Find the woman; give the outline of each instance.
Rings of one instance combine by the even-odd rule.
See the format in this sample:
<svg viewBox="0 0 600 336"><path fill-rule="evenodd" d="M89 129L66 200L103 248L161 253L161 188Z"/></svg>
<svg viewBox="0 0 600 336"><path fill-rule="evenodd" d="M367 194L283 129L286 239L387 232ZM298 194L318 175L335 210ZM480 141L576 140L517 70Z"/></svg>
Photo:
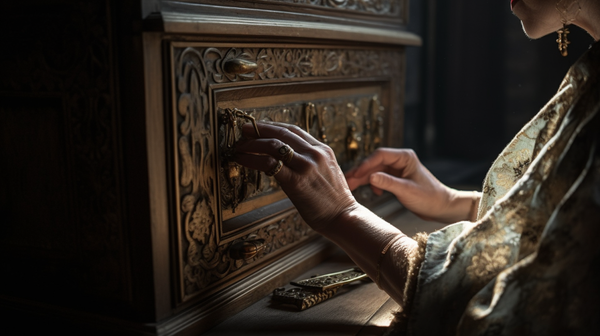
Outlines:
<svg viewBox="0 0 600 336"><path fill-rule="evenodd" d="M465 335L501 335L600 334L600 315L596 304L600 302L600 245L596 240L600 233L600 43L596 43L569 71L556 95L517 135L494 162L485 180L482 194L453 190L443 185L423 167L412 150L380 149L357 168L343 175L336 162L332 150L297 127L278 124L259 123L261 138L253 138L254 130L246 125L243 130L246 140L237 144L237 162L252 168L273 173L304 219L312 228L337 244L383 289L403 307L404 322L395 330L417 335L460 334ZM572 23L588 31L597 42L600 37L600 0L512 0L513 13L521 19L526 35L536 38L555 32ZM369 183L376 192L390 191L410 210L422 217L453 224L430 235L410 238L357 203L350 192L357 187Z"/></svg>

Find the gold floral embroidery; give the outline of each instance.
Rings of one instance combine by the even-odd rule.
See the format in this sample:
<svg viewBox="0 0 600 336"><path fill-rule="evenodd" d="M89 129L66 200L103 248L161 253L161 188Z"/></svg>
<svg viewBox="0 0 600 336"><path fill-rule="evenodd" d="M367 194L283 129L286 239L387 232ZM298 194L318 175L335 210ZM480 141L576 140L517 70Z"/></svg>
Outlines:
<svg viewBox="0 0 600 336"><path fill-rule="evenodd" d="M472 257L471 261L471 265L467 267L466 272L471 279L476 279L483 282L487 282L504 269L505 269L509 262L511 251L510 247L505 245L497 248L487 248Z"/></svg>
<svg viewBox="0 0 600 336"><path fill-rule="evenodd" d="M504 189L504 193L509 189L513 187L516 182L521 178L531 163L531 151L528 147L517 151L506 153L503 157L505 162L500 165L502 166L493 168L492 171L496 178L495 185L502 187Z"/></svg>

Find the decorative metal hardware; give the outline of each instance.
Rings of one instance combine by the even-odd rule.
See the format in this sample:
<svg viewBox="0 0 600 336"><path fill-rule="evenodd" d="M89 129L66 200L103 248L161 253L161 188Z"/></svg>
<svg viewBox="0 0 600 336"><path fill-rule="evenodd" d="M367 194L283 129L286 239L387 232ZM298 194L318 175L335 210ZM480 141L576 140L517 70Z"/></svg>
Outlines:
<svg viewBox="0 0 600 336"><path fill-rule="evenodd" d="M347 270L314 277L290 283L301 288L292 288L288 290L284 288L278 288L273 291L273 300L285 304L292 304L299 310L305 310L334 296L340 287L358 280L368 279L368 275L358 268L355 268Z"/></svg>
<svg viewBox="0 0 600 336"><path fill-rule="evenodd" d="M305 124L307 133L310 133L310 130L313 126L316 113L316 111L314 103L310 102L306 104L304 109L305 119Z"/></svg>
<svg viewBox="0 0 600 336"><path fill-rule="evenodd" d="M237 260L248 260L253 258L257 256L264 251L265 247L265 239L255 239L257 240L241 241L232 244L229 250L229 255L232 259Z"/></svg>
<svg viewBox="0 0 600 336"><path fill-rule="evenodd" d="M301 288L293 288L286 291L285 288L277 288L273 293L273 299L281 303L294 305L300 311L307 309L320 303L334 296L339 288L337 287L332 289L324 291L318 291L316 292Z"/></svg>
<svg viewBox="0 0 600 336"><path fill-rule="evenodd" d="M326 107L321 108L323 109L317 110L316 109L316 113L318 124L318 135L320 139L323 143L328 143L327 136L325 133L326 129L325 127L324 116L327 111Z"/></svg>
<svg viewBox="0 0 600 336"><path fill-rule="evenodd" d="M326 108L318 109L313 102L307 102L304 108L305 123L305 127L308 133L309 133L314 124L315 118L316 118L318 125L318 137L323 143L327 143L326 127L325 127L323 118L326 112Z"/></svg>
<svg viewBox="0 0 600 336"><path fill-rule="evenodd" d="M355 267L355 268L319 276L315 276L310 278L290 283L296 286L324 291L337 287L339 287L352 282L363 279L368 278L367 274L360 269Z"/></svg>
<svg viewBox="0 0 600 336"><path fill-rule="evenodd" d="M235 143L239 137L236 134L236 130L238 126L237 118L242 118L248 120L253 124L257 137L260 137L260 133L257 126L255 118L248 113L237 108L233 109L228 108L224 110L221 116L221 123L225 125L225 134L222 151L223 155L222 165L227 173L225 174L230 185L236 190L238 189L238 185L243 178L242 167L232 160L232 159L235 154ZM232 197L232 211L234 212L239 202L237 197Z"/></svg>
<svg viewBox="0 0 600 336"><path fill-rule="evenodd" d="M371 115L374 124L372 132L367 132L374 135L372 140L365 141L365 146L370 147L364 151L368 154L371 153L382 144L384 127L383 126L383 118L382 116L383 112L383 108L380 103L377 96L374 96L371 101Z"/></svg>
<svg viewBox="0 0 600 336"><path fill-rule="evenodd" d="M224 62L223 69L226 73L238 75L251 73L258 69L258 64L254 62L242 59L231 59Z"/></svg>
<svg viewBox="0 0 600 336"><path fill-rule="evenodd" d="M359 151L360 147L359 143L361 142L361 137L357 133L357 128L355 122L350 122L348 126L348 132L346 140L346 149L348 157L351 161L355 161L358 156ZM365 144L366 147L369 144Z"/></svg>

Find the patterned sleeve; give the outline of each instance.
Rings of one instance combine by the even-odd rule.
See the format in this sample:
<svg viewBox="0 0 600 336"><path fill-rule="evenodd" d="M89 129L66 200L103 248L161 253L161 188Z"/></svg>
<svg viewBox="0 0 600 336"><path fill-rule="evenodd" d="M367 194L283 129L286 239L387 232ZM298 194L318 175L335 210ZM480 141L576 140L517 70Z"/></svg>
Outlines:
<svg viewBox="0 0 600 336"><path fill-rule="evenodd" d="M600 115L600 44L596 43L593 48L572 67L557 95L507 147L493 165L487 177L477 223L461 222L429 235L410 311L407 330L409 335L591 335L600 334L599 310L600 254Z"/></svg>

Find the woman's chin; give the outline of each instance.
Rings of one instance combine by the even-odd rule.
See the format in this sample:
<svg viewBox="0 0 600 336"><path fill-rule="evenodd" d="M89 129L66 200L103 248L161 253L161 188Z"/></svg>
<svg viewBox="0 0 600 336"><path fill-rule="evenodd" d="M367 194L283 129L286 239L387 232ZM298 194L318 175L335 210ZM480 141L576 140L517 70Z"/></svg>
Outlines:
<svg viewBox="0 0 600 336"><path fill-rule="evenodd" d="M523 30L527 36L531 39L538 39L554 32L556 31L554 30L548 29L544 29L541 27L534 25L528 25L522 21L521 23L522 23Z"/></svg>

